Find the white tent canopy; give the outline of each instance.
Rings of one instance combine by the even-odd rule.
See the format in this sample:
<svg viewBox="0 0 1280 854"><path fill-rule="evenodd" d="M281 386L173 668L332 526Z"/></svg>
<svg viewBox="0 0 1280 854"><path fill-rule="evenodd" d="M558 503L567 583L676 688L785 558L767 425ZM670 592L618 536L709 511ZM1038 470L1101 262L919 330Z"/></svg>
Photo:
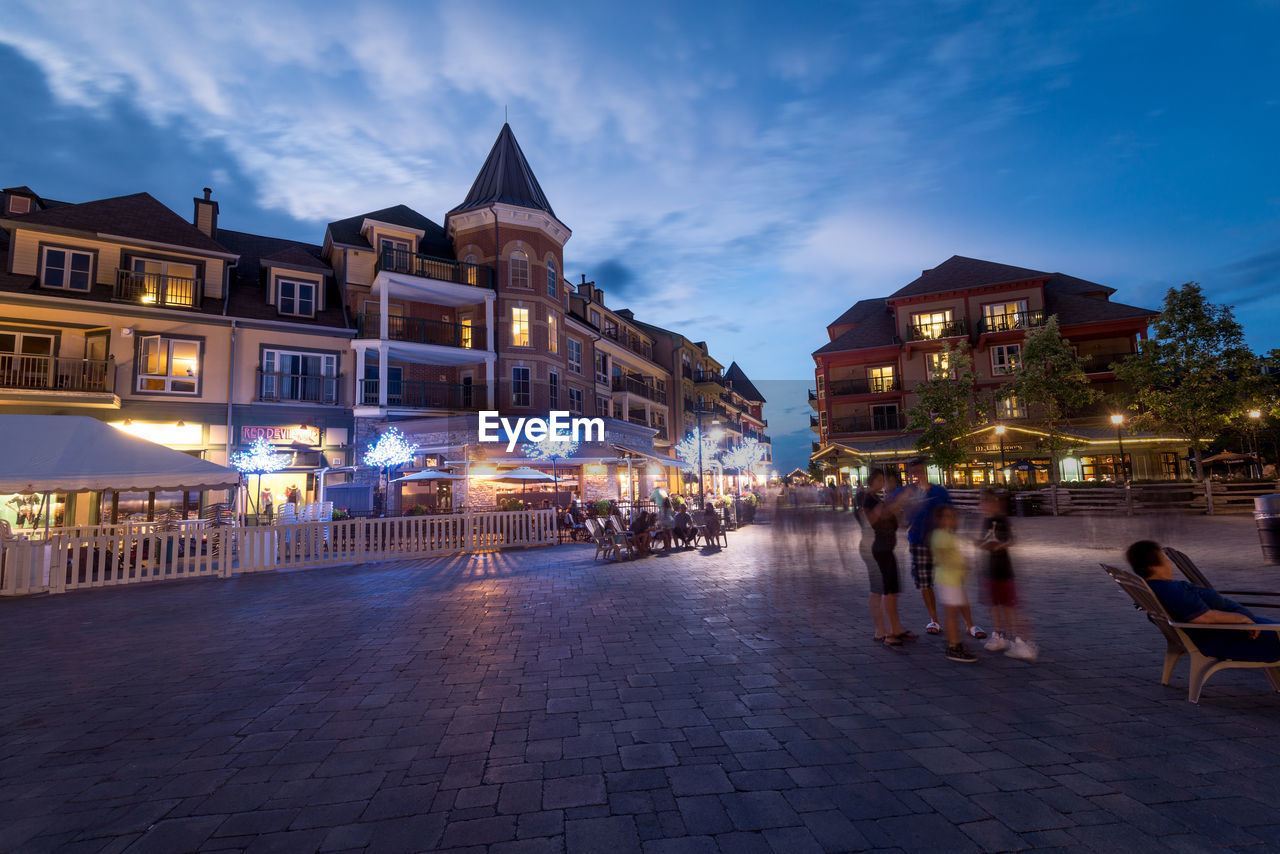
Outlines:
<svg viewBox="0 0 1280 854"><path fill-rule="evenodd" d="M51 492L196 490L234 488L241 480L238 472L120 431L99 420L85 416L0 414L0 493L40 493Z"/></svg>

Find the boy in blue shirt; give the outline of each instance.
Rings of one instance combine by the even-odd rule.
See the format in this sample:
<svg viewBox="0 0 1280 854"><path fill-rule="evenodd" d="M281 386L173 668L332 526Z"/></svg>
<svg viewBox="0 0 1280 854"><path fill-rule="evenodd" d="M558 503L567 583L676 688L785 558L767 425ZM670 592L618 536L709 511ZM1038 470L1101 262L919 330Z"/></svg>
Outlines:
<svg viewBox="0 0 1280 854"><path fill-rule="evenodd" d="M1173 578L1174 567L1157 542L1145 540L1133 543L1126 551L1126 558L1135 573L1146 580L1149 587L1174 621L1188 623L1227 624L1273 624L1274 621L1258 618L1242 605L1224 597L1215 590ZM1274 661L1280 658L1280 634L1274 631L1188 630L1188 635L1204 654L1215 658L1242 661Z"/></svg>

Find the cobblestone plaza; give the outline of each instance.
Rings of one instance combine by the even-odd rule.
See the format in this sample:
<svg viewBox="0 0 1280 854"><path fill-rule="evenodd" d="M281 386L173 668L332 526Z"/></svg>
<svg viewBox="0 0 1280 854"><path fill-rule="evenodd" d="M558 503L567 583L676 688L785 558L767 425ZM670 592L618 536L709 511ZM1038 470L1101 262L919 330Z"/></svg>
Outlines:
<svg viewBox="0 0 1280 854"><path fill-rule="evenodd" d="M872 643L864 571L847 519L826 526L812 548L765 525L734 532L728 549L597 565L588 546L570 546L0 601L5 680L0 716L0 851L227 851L710 852L1103 850L1260 851L1280 848L1280 701L1257 672L1226 671L1210 680L1198 707L1187 702L1185 663L1168 688L1158 685L1164 641L1097 567L1134 537L1150 535L1186 550L1222 587L1280 587L1280 569L1264 568L1250 518L1108 519L1015 519L1015 562L1043 655L1032 665L982 651L976 667L948 662L938 638L923 637L900 653ZM910 590L901 598L904 623L923 635L924 609Z"/></svg>

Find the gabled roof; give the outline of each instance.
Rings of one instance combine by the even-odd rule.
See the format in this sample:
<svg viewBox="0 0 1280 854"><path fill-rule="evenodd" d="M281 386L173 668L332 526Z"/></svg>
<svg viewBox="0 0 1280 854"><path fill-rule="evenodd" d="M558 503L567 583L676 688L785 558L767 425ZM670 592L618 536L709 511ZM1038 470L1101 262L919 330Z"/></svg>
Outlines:
<svg viewBox="0 0 1280 854"><path fill-rule="evenodd" d="M734 360L724 374L724 379L731 383L733 390L747 400L752 402L765 403L765 399L737 363Z"/></svg>
<svg viewBox="0 0 1280 854"><path fill-rule="evenodd" d="M498 203L539 210L555 215L508 124L504 123L498 137L464 201L451 210L450 214Z"/></svg>
<svg viewBox="0 0 1280 854"><path fill-rule="evenodd" d="M1068 326L1077 324L1134 318L1148 318L1157 316L1161 312L1088 296L1055 287L1055 283L1051 280L1044 288L1046 314L1056 315L1060 326Z"/></svg>
<svg viewBox="0 0 1280 854"><path fill-rule="evenodd" d="M23 227L44 226L167 244L201 251L228 254L230 250L204 233L146 192L35 211L22 216L20 221Z"/></svg>
<svg viewBox="0 0 1280 854"><path fill-rule="evenodd" d="M263 266L285 266L296 268L308 269L331 274L332 270L327 264L310 252L296 245L291 245L267 255L262 256L260 260Z"/></svg>
<svg viewBox="0 0 1280 854"><path fill-rule="evenodd" d="M917 279L890 295L890 299L951 291L1029 279L1042 279L1052 275L1045 272L956 255L934 268L923 272Z"/></svg>
<svg viewBox="0 0 1280 854"><path fill-rule="evenodd" d="M1060 273L1055 273L1046 285L1046 289L1051 286L1061 292L1065 292L1095 296L1099 295L1108 296L1115 293L1117 289Z"/></svg>
<svg viewBox="0 0 1280 854"><path fill-rule="evenodd" d="M418 251L425 254L449 259L453 259L453 247L441 226L406 205L401 204L328 223L328 232L332 243L364 249L372 249L371 245L361 232L362 225L367 219L414 229L424 232Z"/></svg>
<svg viewBox="0 0 1280 854"><path fill-rule="evenodd" d="M346 328L348 324L341 291L331 268L321 257L322 248L313 244L229 230L220 228L218 233L223 242L241 257L232 274L226 313L232 317L266 320L286 320L302 324ZM276 308L267 302L267 286L262 273L273 261L290 267L307 269L326 273L324 309L316 312L315 319L281 318Z"/></svg>
<svg viewBox="0 0 1280 854"><path fill-rule="evenodd" d="M893 345L898 343L893 315L887 304L886 297L861 300L844 313L836 323L853 326L827 344L815 351L814 355L825 353Z"/></svg>

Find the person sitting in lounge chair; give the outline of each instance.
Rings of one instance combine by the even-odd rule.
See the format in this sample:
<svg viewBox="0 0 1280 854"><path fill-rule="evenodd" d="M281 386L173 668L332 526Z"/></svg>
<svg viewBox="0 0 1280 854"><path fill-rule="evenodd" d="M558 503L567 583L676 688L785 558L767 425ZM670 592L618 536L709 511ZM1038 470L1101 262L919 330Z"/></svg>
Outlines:
<svg viewBox="0 0 1280 854"><path fill-rule="evenodd" d="M1275 621L1257 617L1245 607L1221 595L1213 589L1174 579L1174 567L1157 542L1142 540L1132 544L1126 551L1126 558L1135 573L1147 581L1149 587L1171 618L1177 622L1215 624L1269 624ZM1204 654L1215 658L1239 661L1273 661L1280 658L1280 633L1231 630L1188 630L1188 635Z"/></svg>
<svg viewBox="0 0 1280 854"><path fill-rule="evenodd" d="M672 533L675 538L682 546L687 548L692 545L697 533L692 517L689 512L687 504L682 503L674 518Z"/></svg>

